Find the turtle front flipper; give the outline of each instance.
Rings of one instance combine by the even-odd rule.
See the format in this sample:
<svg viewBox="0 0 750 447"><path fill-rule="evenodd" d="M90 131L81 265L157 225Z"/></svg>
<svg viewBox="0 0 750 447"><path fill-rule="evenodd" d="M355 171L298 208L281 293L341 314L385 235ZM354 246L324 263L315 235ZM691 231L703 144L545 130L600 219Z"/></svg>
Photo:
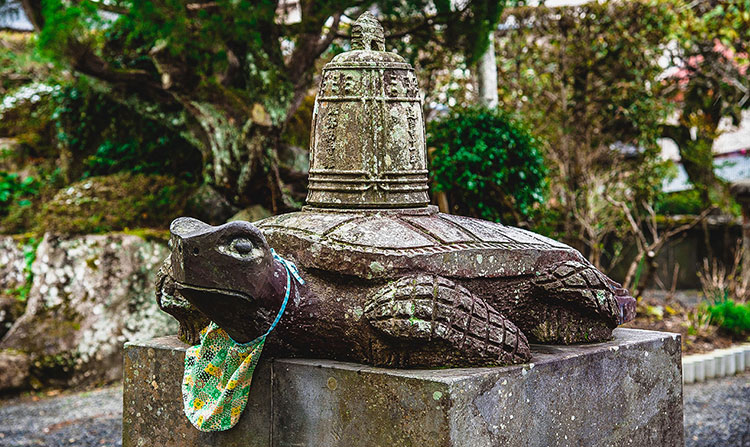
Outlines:
<svg viewBox="0 0 750 447"><path fill-rule="evenodd" d="M623 294L624 289L614 289L612 281L587 262L569 260L553 264L534 279L531 292L539 306L534 306L531 310L536 326L532 329L527 328L530 337L535 341L547 343L569 343L603 341L609 339L612 331L623 318L623 312L617 298L618 293Z"/></svg>
<svg viewBox="0 0 750 447"><path fill-rule="evenodd" d="M413 275L401 278L385 286L376 292L365 307L365 315L370 324L390 339L389 349L383 350L383 358L373 358L374 363L390 366L401 366L410 367L439 364L446 365L504 365L528 362L531 355L526 337L514 324L465 288L439 276L427 275Z"/></svg>

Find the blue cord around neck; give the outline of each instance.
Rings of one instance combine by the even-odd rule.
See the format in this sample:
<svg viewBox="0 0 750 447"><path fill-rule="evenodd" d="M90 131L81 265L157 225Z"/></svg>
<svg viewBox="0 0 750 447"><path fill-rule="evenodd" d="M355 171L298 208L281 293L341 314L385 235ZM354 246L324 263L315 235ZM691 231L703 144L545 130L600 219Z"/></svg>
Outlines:
<svg viewBox="0 0 750 447"><path fill-rule="evenodd" d="M245 343L238 343L232 339L233 342L240 346L248 346L257 344L265 339L277 325L281 318L286 308L291 291L291 281L292 277L301 285L305 283L299 274L299 271L294 263L283 258L276 253L274 249L270 249L274 260L279 261L285 268L287 278L285 295L280 309L270 327L264 334L249 342Z"/></svg>

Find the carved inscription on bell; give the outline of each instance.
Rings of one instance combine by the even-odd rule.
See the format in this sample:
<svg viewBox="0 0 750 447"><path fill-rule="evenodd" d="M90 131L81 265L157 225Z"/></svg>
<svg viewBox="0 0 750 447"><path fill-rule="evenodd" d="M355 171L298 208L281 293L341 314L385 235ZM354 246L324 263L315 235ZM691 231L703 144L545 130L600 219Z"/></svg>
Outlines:
<svg viewBox="0 0 750 447"><path fill-rule="evenodd" d="M426 154L421 109L422 105L417 80L412 67L396 54L375 49L363 43L362 48L338 55L324 68L314 112L308 204L317 207L399 208L424 206L428 203Z"/></svg>

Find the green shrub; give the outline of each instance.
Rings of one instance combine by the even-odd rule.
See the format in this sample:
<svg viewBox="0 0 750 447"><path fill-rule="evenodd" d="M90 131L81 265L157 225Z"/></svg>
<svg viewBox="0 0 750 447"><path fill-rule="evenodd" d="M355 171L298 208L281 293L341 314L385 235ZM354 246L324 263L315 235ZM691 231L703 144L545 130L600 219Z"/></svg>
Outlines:
<svg viewBox="0 0 750 447"><path fill-rule="evenodd" d="M6 215L10 207L15 204L19 206L24 207L31 205L30 198L38 194L39 190L39 182L34 178L29 176L22 179L18 173L11 173L0 170L0 215Z"/></svg>
<svg viewBox="0 0 750 447"><path fill-rule="evenodd" d="M727 299L722 301L718 301L708 307L711 316L712 322L723 329L735 335L741 335L750 331L750 303L737 303L731 299Z"/></svg>
<svg viewBox="0 0 750 447"><path fill-rule="evenodd" d="M202 166L202 157L198 149L182 137L177 130L164 124L162 120L149 118L149 110L142 110L138 102L131 103L80 79L76 84L61 89L54 94L57 105L52 116L57 128L57 138L64 150L67 163L66 172L69 181L124 172L139 174L167 174L194 182L199 176Z"/></svg>
<svg viewBox="0 0 750 447"><path fill-rule="evenodd" d="M64 185L60 168L48 169L43 163L38 166L33 165L26 168L33 173L33 181L30 185L30 192L19 200L11 201L8 205L6 211L0 215L0 234L25 234L33 231L39 223L39 217L43 204L51 199L60 188Z"/></svg>
<svg viewBox="0 0 750 447"><path fill-rule="evenodd" d="M704 210L699 191L695 189L663 194L657 201L654 208L658 214L667 215L698 215Z"/></svg>
<svg viewBox="0 0 750 447"><path fill-rule="evenodd" d="M51 119L52 110L54 106L49 93L42 92L38 95L39 99L35 101L24 100L4 110L0 106L0 138L9 138L8 143L3 144L2 159L2 168L7 170L29 164L37 164L43 159L51 159L56 158L59 152L54 141L56 131ZM4 98L0 96L0 103Z"/></svg>
<svg viewBox="0 0 750 447"><path fill-rule="evenodd" d="M431 164L433 179L433 192L446 192L453 212L498 221L517 223L530 217L535 205L544 201L546 171L539 143L522 122L508 113L478 108L455 109L447 118L430 123L428 127L428 146L435 148L431 155Z"/></svg>
<svg viewBox="0 0 750 447"><path fill-rule="evenodd" d="M0 30L0 96L4 95L21 87L32 83L46 80L50 77L53 66L36 51L36 33L22 33ZM0 1L1 6L4 1Z"/></svg>

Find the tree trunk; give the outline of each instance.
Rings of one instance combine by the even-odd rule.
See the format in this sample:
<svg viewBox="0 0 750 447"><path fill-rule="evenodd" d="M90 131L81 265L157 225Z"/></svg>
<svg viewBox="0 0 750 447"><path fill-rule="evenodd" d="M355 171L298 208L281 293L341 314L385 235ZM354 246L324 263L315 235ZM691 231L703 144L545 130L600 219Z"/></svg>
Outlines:
<svg viewBox="0 0 750 447"><path fill-rule="evenodd" d="M33 25L35 30L40 31L44 24L44 18L42 14L42 5L41 0L21 0L21 4L27 18Z"/></svg>
<svg viewBox="0 0 750 447"><path fill-rule="evenodd" d="M713 164L713 148L714 139L699 135L694 138L688 126L667 126L664 130L664 136L672 139L677 144L682 164L692 185L699 192L703 207L711 206L710 191L721 189L721 183L714 173Z"/></svg>
<svg viewBox="0 0 750 447"><path fill-rule="evenodd" d="M489 32L489 45L479 60L477 66L477 72L479 96L480 104L488 108L497 108L499 101L497 79L497 69L495 53L494 38L494 32Z"/></svg>
<svg viewBox="0 0 750 447"><path fill-rule="evenodd" d="M283 182L279 173L278 147L280 143L281 127L272 124L262 113L253 113L244 120L224 112L214 104L192 101L185 105L196 123L190 127L200 143L204 159L203 175L205 180L224 194L233 204L243 207L259 203L274 213L292 210L294 206L283 192Z"/></svg>
<svg viewBox="0 0 750 447"><path fill-rule="evenodd" d="M711 202L710 196L710 192L719 188L719 182L714 172L713 165L713 151L712 153L713 140L699 138L697 139L678 142L680 157L684 168L693 186L699 191L701 200L704 207L709 206Z"/></svg>

